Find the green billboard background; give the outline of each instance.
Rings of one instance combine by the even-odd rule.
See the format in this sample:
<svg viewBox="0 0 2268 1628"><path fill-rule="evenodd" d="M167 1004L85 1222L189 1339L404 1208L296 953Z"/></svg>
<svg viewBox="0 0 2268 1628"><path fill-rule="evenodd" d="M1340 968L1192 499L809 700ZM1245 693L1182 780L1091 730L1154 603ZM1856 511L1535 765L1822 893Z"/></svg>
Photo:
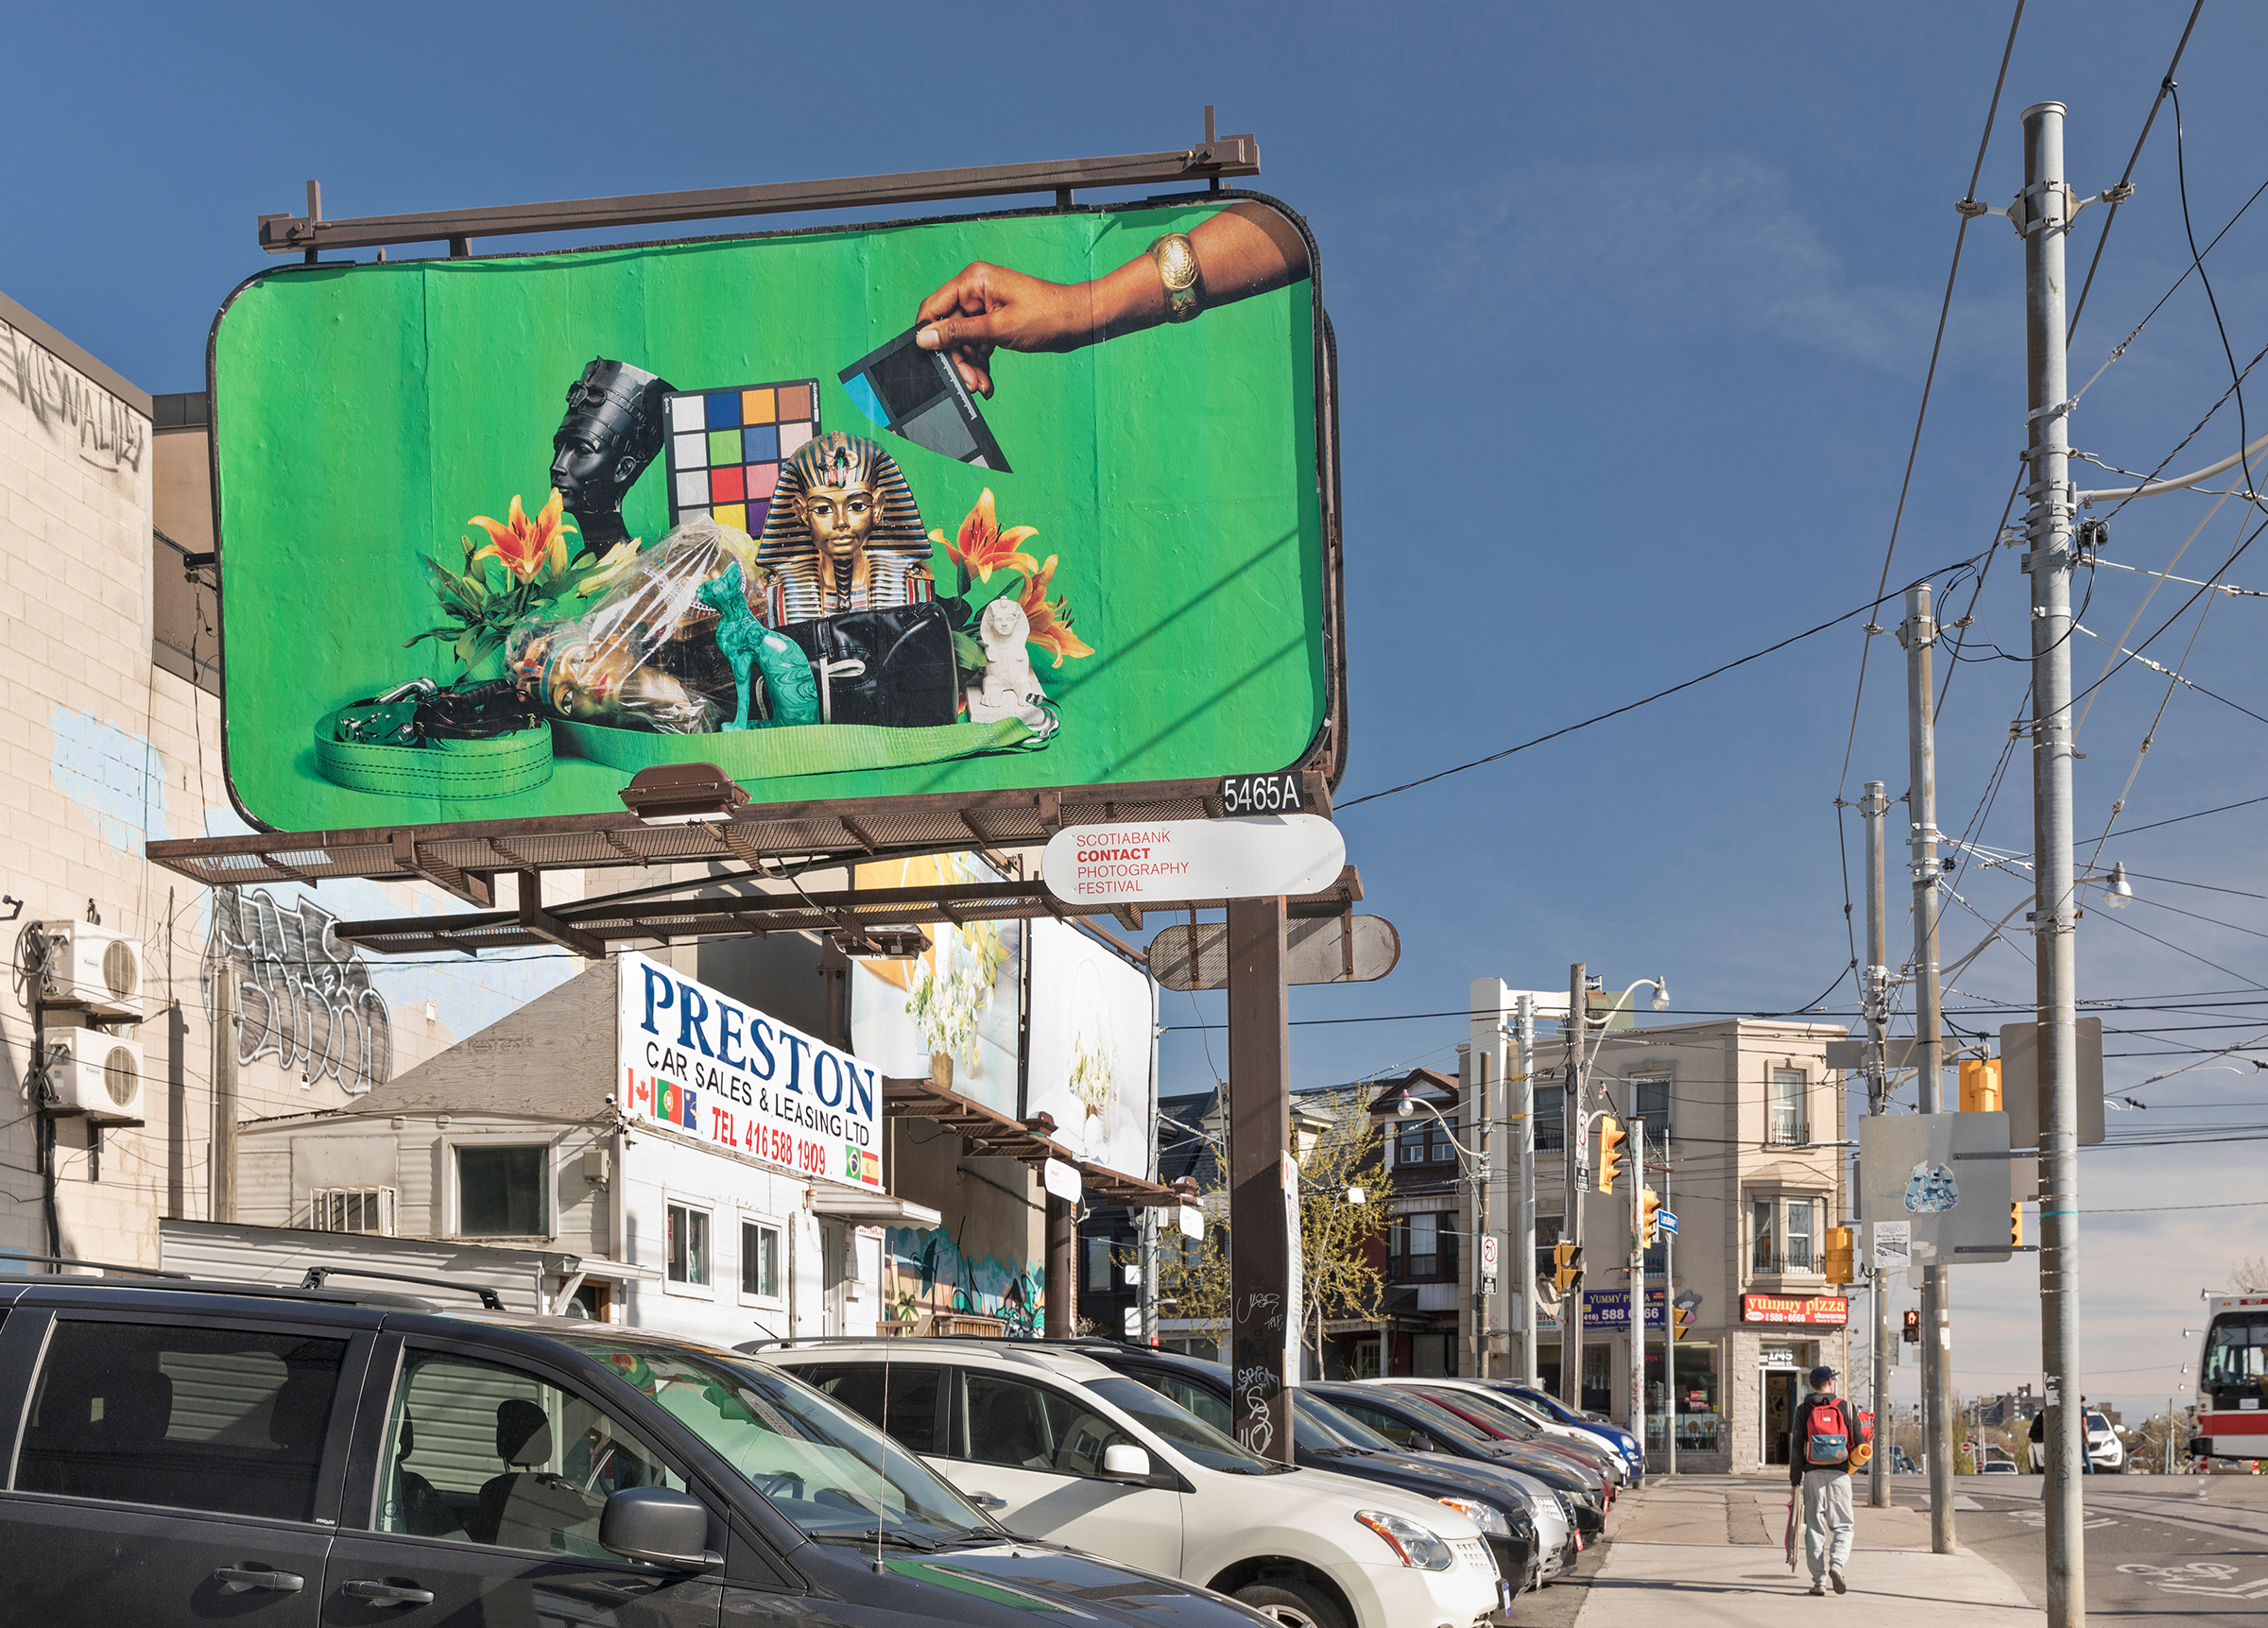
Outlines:
<svg viewBox="0 0 2268 1628"><path fill-rule="evenodd" d="M894 766L744 779L752 804L1206 778L1291 766L1312 748L1332 703L1324 524L1317 477L1317 327L1311 279L1060 356L994 354L995 396L980 405L1014 472L972 467L885 432L855 408L837 373L913 325L917 302L971 261L989 261L1064 283L1101 276L1217 212L1218 201L1187 204L1010 215L523 256L277 269L248 282L216 317L210 351L216 518L225 563L226 745L230 785L243 814L265 827L298 831L618 812L630 769L593 760L558 727L548 781L497 797L359 789L325 778L315 743L338 709L420 676L446 684L465 672L445 641L404 643L440 620L423 558L460 567L473 515L504 518L515 493L532 517L550 495L548 473L566 391L594 356L632 363L688 391L816 377L822 428L872 437L898 461L928 527L950 539L987 488L1002 526L1037 527L1024 551L1058 559L1047 594L1066 604L1090 655L1062 661L1035 643L1031 664L1060 717L1044 746ZM666 469L657 459L623 505L628 533L651 547L669 530ZM724 756L695 748L734 736L650 736L694 761ZM940 547L930 561L941 596L953 593L956 568Z"/></svg>

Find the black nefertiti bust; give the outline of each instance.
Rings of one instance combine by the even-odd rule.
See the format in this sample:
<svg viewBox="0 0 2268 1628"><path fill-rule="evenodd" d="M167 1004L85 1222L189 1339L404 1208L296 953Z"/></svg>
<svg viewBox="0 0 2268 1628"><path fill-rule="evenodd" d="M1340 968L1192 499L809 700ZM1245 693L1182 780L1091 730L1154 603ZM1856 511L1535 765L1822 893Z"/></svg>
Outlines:
<svg viewBox="0 0 2268 1628"><path fill-rule="evenodd" d="M578 523L581 552L598 554L627 539L620 509L627 490L661 452L664 438L663 396L675 387L664 380L627 363L595 357L566 393L566 413L555 437L551 481Z"/></svg>

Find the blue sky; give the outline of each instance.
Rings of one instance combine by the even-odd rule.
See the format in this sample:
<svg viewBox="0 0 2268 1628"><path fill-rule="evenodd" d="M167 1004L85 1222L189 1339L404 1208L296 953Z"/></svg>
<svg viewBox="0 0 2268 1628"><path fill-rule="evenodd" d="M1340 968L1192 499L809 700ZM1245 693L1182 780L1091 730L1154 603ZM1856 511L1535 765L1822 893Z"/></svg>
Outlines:
<svg viewBox="0 0 2268 1628"><path fill-rule="evenodd" d="M2008 23L2002 6L1307 6L1205 10L1001 5L956 16L927 8L464 7L21 9L10 15L9 162L0 179L0 287L153 392L200 388L206 328L227 290L260 266L253 217L298 209L312 174L335 216L1157 148L1195 140L1202 104L1262 142L1262 186L1310 216L1341 354L1353 712L1345 800L1499 748L1661 688L1864 603L1875 592L1965 186ZM1833 797L1905 780L1900 653L1878 639L1845 777L1862 635L1847 626L1606 726L1343 816L1369 902L1402 930L1402 967L1378 985L1297 994L1295 1019L1454 1009L1476 974L1549 988L1580 958L1614 983L1666 974L1683 1010L1784 1010L1824 990L1847 960ZM2268 803L2109 841L2142 898L2119 917L2090 909L2079 936L2083 995L2268 1002ZM2002 221L1971 227L1891 581L1984 551L2022 444L2021 250ZM2033 3L2016 48L1979 195L2003 204L2020 182L2019 109L2051 96L2070 104L2070 175L2084 192L2118 180L2189 6ZM2088 1389L2140 1402L2190 1360L2198 1290L2267 1245L2262 1208L2101 1213L2087 1222ZM2077 445L2124 468L2154 468L2229 383L2219 336L2193 278L2091 389L2072 423ZM2191 214L2202 245L2268 176L2268 109L2256 89L2268 12L2209 5L2181 70ZM2142 156L2073 347L2073 381L2089 375L2187 266L2170 108ZM2176 690L2126 797L2131 826L2268 794L2267 726L2197 692ZM2114 1033L2111 1082L2152 1105L2115 1126L2268 1122L2268 1086L2243 1062L2140 1088L2147 1076L2257 1033L2240 1026L2164 1037ZM2259 1143L2088 1154L2085 1203L2105 1209L2259 1197ZM1940 825L1968 829L2022 703L2021 669L1984 659L1954 678L1941 732ZM2034 1280L2019 1265L1964 1270L1957 1292L1964 1390L2032 1378ZM2132 665L2105 683L2081 730L2080 829L2100 831L2169 686ZM1435 1019L1295 1030L1297 1081L1323 1085L1452 1055L1462 1024ZM2214 692L2263 711L2259 601L2218 598L2191 647L2194 611L2151 649ZM2207 261L2239 365L2267 342L2263 204ZM2133 506L2114 525L2111 558L2162 569L2214 501L2183 496ZM1970 639L2024 647L2024 587L2010 551L1984 588ZM2028 998L2030 968L1996 947L1947 1000L1966 1025L2002 1021L1956 1009ZM1165 1038L1168 1088L1210 1086L1225 1036L1181 1027ZM2023 755L1973 834L2004 849L2030 847ZM2085 620L2114 638L2141 607L2149 578L2104 570ZM2241 537L2234 499L2189 542L2178 574L2209 576ZM2023 888L2001 871L1963 877L1962 898L1996 920ZM2111 1018L2111 1026L2248 1022L2260 1004ZM2186 471L2236 449L2232 408L2174 462ZM1169 1023L1218 1022L1218 999L1173 998ZM1984 921L1951 907L1947 959L1983 936ZM2081 641L2073 666L2091 684L2107 647ZM2134 625L2147 633L2180 601L2165 589ZM2268 550L2228 578L2268 588ZM2074 260L2094 250L2100 210L2075 234Z"/></svg>

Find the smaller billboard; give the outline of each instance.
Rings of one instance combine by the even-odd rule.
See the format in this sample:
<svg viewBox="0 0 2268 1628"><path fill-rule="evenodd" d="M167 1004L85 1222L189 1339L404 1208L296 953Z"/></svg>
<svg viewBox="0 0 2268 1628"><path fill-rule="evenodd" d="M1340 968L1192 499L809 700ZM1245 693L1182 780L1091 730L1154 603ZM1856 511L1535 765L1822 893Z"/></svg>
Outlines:
<svg viewBox="0 0 2268 1628"><path fill-rule="evenodd" d="M861 958L850 967L850 1036L853 1051L885 1077L933 1079L974 1102L1013 1118L1018 1109L1023 922L977 920L929 925L930 948L919 956L902 959ZM859 865L854 884L860 890L961 884L1003 881L1001 873L971 854L945 854Z"/></svg>
<svg viewBox="0 0 2268 1628"><path fill-rule="evenodd" d="M1589 1328L1627 1328L1629 1324L1629 1292L1625 1290L1611 1291L1587 1291L1584 1294L1586 1326ZM1666 1291L1660 1287L1647 1290L1645 1323L1647 1329L1658 1329L1665 1326L1667 1308Z"/></svg>
<svg viewBox="0 0 2268 1628"><path fill-rule="evenodd" d="M1155 1154L1157 986L1151 978L1076 928L1045 918L1031 921L1030 1012L1024 1118L1050 1113L1056 1122L1055 1140L1086 1162L1146 1179L1153 1174Z"/></svg>
<svg viewBox="0 0 2268 1628"><path fill-rule="evenodd" d="M727 1148L803 1178L881 1191L880 1074L852 1055L644 955L626 951L619 958L617 1063L624 1114L696 1141Z"/></svg>
<svg viewBox="0 0 2268 1628"><path fill-rule="evenodd" d="M1750 1323L1847 1327L1848 1320L1848 1299L1836 1295L1779 1295L1745 1293L1742 1298L1742 1321Z"/></svg>

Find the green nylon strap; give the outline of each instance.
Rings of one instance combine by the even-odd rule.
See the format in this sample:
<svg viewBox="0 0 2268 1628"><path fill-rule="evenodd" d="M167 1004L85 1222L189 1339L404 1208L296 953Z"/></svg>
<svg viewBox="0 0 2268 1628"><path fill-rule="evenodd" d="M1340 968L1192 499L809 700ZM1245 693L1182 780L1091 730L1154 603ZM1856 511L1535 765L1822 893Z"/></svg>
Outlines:
<svg viewBox="0 0 2268 1628"><path fill-rule="evenodd" d="M560 749L631 773L661 763L714 763L734 781L753 781L867 769L912 766L1020 748L1036 742L1032 731L1017 719L908 728L850 725L800 725L716 733L662 734L557 721Z"/></svg>
<svg viewBox="0 0 2268 1628"><path fill-rule="evenodd" d="M541 787L553 778L552 728L542 726L485 740L439 740L420 747L376 745L333 739L336 713L318 722L316 733L318 763L323 777L337 784L357 790L450 799L499 797Z"/></svg>

